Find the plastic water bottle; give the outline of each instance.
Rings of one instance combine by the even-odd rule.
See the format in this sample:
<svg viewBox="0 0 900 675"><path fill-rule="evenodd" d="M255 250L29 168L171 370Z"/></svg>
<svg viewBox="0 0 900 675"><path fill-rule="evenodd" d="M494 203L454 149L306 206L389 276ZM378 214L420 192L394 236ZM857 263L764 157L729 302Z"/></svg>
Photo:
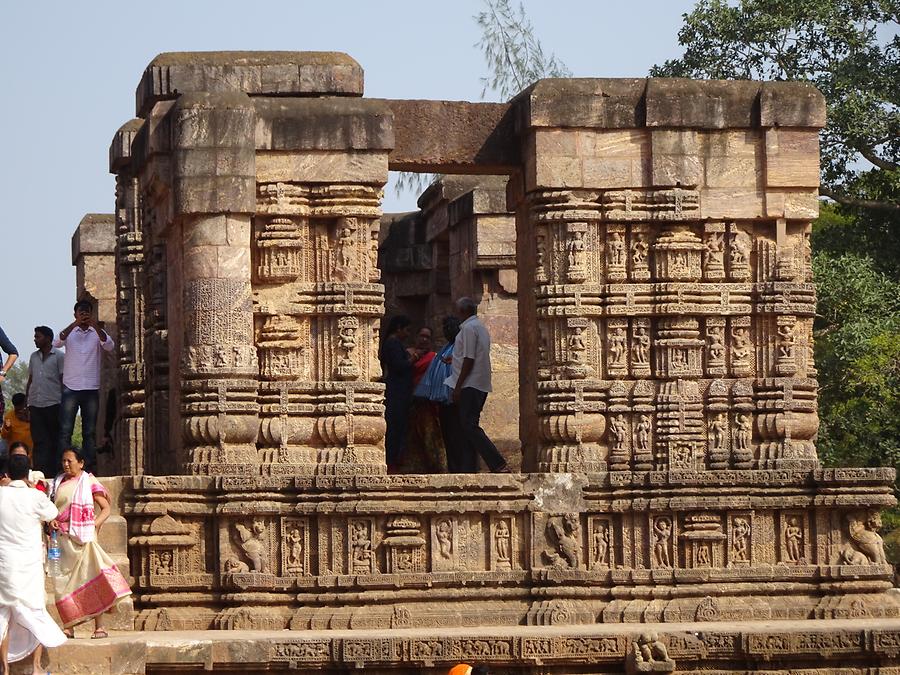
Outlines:
<svg viewBox="0 0 900 675"><path fill-rule="evenodd" d="M61 552L58 540L58 533L54 531L51 536L50 546L48 548L48 574L52 577L58 577L62 575L61 564Z"/></svg>

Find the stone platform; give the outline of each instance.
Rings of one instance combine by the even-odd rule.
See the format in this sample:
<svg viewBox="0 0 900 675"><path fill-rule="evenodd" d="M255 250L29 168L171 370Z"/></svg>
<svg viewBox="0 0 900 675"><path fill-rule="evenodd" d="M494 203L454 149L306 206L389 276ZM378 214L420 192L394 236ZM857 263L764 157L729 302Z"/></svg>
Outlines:
<svg viewBox="0 0 900 675"><path fill-rule="evenodd" d="M104 641L76 640L52 653L51 672L63 674L128 675L210 672L268 673L364 670L369 673L445 673L455 662L486 663L494 673L617 673L626 672L733 673L755 672L803 674L839 673L843 675L900 673L900 620L831 620L825 621L720 622L549 627L479 627L444 629L395 629L387 631L183 631L119 633ZM656 633L669 658L647 663L635 662L635 643L640 648L643 636Z"/></svg>

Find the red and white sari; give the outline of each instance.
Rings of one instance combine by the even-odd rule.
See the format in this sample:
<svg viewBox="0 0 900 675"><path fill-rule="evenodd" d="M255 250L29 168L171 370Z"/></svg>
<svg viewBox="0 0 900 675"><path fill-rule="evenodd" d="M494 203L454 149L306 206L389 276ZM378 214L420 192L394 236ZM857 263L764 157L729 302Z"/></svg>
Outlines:
<svg viewBox="0 0 900 675"><path fill-rule="evenodd" d="M62 576L53 579L56 596L56 606L63 624L67 628L84 622L109 610L122 598L132 593L131 589L114 562L96 541L93 495L99 493L108 498L108 493L95 477L86 471L76 479L59 476L54 483L54 502L59 511L61 562Z"/></svg>

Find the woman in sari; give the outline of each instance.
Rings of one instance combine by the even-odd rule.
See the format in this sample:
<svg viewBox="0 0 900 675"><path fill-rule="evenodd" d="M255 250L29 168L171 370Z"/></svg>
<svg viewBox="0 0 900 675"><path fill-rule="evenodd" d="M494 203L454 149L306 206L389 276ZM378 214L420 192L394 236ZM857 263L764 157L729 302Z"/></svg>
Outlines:
<svg viewBox="0 0 900 675"><path fill-rule="evenodd" d="M84 458L76 449L65 449L62 455L63 472L54 480L52 498L60 514L51 524L51 529L59 531L62 576L53 578L56 597L56 606L67 635L72 638L74 626L92 619L96 622L92 638L103 638L108 636L102 625L102 615L113 608L119 600L131 593L127 582L112 560L96 541L97 534L111 512L108 492L93 475L84 470Z"/></svg>
<svg viewBox="0 0 900 675"><path fill-rule="evenodd" d="M407 457L402 468L403 473L426 474L447 472L446 457L438 417L438 405L424 398L414 396L409 421L409 437ZM423 327L417 334L415 347L408 350L413 361L413 391L417 387L427 372L436 354L433 348L433 338L431 328Z"/></svg>

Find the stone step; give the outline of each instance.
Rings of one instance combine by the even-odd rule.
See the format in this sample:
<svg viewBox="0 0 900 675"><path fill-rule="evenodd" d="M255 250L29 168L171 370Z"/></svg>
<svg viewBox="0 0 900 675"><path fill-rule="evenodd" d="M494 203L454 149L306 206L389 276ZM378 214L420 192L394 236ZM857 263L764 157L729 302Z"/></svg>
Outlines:
<svg viewBox="0 0 900 675"><path fill-rule="evenodd" d="M114 632L107 640L75 639L45 656L45 667L57 674L128 675L237 671L247 675L265 672L311 673L323 670L405 673L444 673L457 662L483 663L500 672L571 673L573 664L596 664L596 669L580 666L579 673L622 671L623 664L629 672L697 672L710 668L756 670L761 667L771 673L807 668L821 672L864 673L866 668L879 665L884 673L900 670L900 620L857 620L738 622L556 626L479 627L444 629L400 629L372 631L222 631ZM635 662L635 646L650 643L655 650L657 640L664 646L650 664ZM24 661L13 668L12 673L28 673Z"/></svg>

